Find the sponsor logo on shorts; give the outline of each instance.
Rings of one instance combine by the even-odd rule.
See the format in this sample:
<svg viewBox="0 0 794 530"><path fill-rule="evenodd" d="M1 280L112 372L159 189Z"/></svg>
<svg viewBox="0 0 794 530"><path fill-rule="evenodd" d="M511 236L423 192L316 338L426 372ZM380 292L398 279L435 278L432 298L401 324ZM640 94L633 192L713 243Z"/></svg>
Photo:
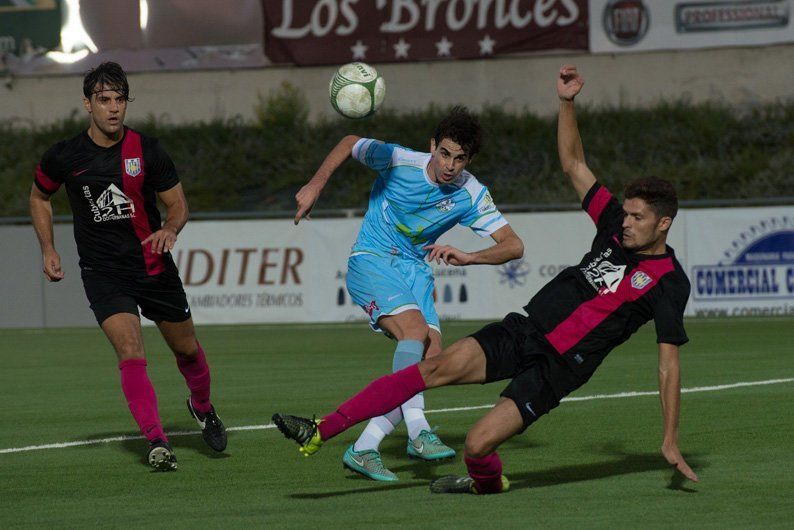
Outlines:
<svg viewBox="0 0 794 530"><path fill-rule="evenodd" d="M367 314L371 317L372 317L373 312L377 311L381 310L380 309L376 304L374 300L367 305L362 307Z"/></svg>

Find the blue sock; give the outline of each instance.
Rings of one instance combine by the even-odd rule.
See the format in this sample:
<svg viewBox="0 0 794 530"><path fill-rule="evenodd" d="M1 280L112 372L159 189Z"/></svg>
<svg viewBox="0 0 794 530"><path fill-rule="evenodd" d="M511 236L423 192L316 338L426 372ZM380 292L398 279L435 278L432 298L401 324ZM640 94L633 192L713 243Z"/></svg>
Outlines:
<svg viewBox="0 0 794 530"><path fill-rule="evenodd" d="M419 393L404 403L401 407L410 439L415 439L422 430L430 430L430 427L424 415L424 398L423 393ZM393 371L395 372L418 363L422 360L422 356L424 352L424 343L416 340L403 340L398 342L397 348L394 355L393 362Z"/></svg>

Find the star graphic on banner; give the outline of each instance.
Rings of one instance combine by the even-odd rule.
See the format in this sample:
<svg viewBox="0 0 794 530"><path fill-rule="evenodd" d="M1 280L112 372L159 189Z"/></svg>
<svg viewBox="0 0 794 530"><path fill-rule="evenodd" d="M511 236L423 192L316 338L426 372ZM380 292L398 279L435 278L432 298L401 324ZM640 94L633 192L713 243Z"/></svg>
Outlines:
<svg viewBox="0 0 794 530"><path fill-rule="evenodd" d="M443 36L441 41L434 43L438 50L437 54L439 57L444 56L450 56L450 52L453 45L454 44L445 37L447 36Z"/></svg>
<svg viewBox="0 0 794 530"><path fill-rule="evenodd" d="M494 45L496 44L496 41L492 40L489 35L485 35L483 39L478 42L480 49L480 54L483 55L489 54L493 54Z"/></svg>
<svg viewBox="0 0 794 530"><path fill-rule="evenodd" d="M357 40L354 46L350 47L351 52L352 50L353 57L352 55L353 60L364 60L366 57L366 52L369 46L364 45L361 40Z"/></svg>
<svg viewBox="0 0 794 530"><path fill-rule="evenodd" d="M402 38L397 43L393 45L395 52L395 58L408 58L408 51L411 45Z"/></svg>

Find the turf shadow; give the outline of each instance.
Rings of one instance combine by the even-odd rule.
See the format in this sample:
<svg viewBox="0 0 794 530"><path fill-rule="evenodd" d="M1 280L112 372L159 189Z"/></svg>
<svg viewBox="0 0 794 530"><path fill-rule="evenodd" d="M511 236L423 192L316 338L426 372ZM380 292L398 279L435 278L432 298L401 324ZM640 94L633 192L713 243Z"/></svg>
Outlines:
<svg viewBox="0 0 794 530"><path fill-rule="evenodd" d="M671 470L671 466L658 453L623 453L608 461L595 462L578 465L562 466L521 473L512 473L506 469L506 475L510 478L511 489L538 488L603 479L608 477L655 471ZM696 494L697 490L683 486L687 479L676 470L672 469L673 474L666 488ZM685 457L693 469L703 468L707 465L691 455Z"/></svg>
<svg viewBox="0 0 794 530"><path fill-rule="evenodd" d="M506 472L510 480L512 490L547 487L603 479L608 477L655 471L670 470L671 466L658 453L630 453L618 450L613 447L597 451L615 457L611 460L578 465L562 466L529 472L517 473ZM437 467L431 463L416 462L399 466L390 466L393 472L414 472L412 478L423 482L379 484L356 474L350 474L346 479L372 485L367 487L319 493L300 493L288 495L292 499L319 499L380 492L388 490L416 488L427 488L430 482L446 473L437 473ZM692 484L677 469L671 469L672 474L666 489L688 493L698 493L695 489L684 484ZM706 468L708 464L698 459L696 455L685 455L688 462L694 470Z"/></svg>
<svg viewBox="0 0 794 530"><path fill-rule="evenodd" d="M199 434L191 435L171 436L169 440L178 458L181 450L187 449L191 449L209 458L216 459L224 459L233 456L226 452L218 453L211 449L203 440ZM144 466L149 467L147 459L148 443L145 439L128 439L118 442L114 442L125 452L136 456L139 463ZM128 436L133 437L140 436L140 432L131 432L121 433L117 432L100 433L96 433L86 438L89 440L111 438L119 436ZM165 432L178 432L184 429L174 426L164 426ZM91 445L85 445L80 448L87 449L95 447Z"/></svg>
<svg viewBox="0 0 794 530"><path fill-rule="evenodd" d="M289 498L296 499L312 499L312 500L345 496L350 495L359 495L363 493L375 493L390 490L398 490L416 488L428 488L428 484L424 482L418 483L392 483L381 485L373 481L358 476L355 480L360 479L371 485L367 487L319 493L299 493L287 495Z"/></svg>

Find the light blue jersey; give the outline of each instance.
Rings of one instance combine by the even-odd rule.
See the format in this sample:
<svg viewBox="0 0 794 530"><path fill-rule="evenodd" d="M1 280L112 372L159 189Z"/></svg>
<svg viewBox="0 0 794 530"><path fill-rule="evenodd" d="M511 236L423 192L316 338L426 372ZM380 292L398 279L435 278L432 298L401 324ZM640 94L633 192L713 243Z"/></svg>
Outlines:
<svg viewBox="0 0 794 530"><path fill-rule="evenodd" d="M482 238L508 224L496 207L487 189L470 173L464 170L455 181L447 185L440 185L432 181L426 169L431 157L430 153L415 152L395 144L384 143L371 139L361 139L354 146L352 156L360 162L377 171L378 175L371 192L368 209L356 242L353 247L353 254L361 252L383 255L401 255L422 260L428 252L423 247L434 242L443 234L457 224L469 227Z"/></svg>
<svg viewBox="0 0 794 530"><path fill-rule="evenodd" d="M352 298L369 314L372 328L379 332L377 322L380 317L414 309L419 310L430 327L440 332L439 319L434 307L433 298L434 284L431 267L423 261L428 252L423 247L432 243L457 224L469 227L482 238L508 224L496 207L487 189L470 173L463 171L456 180L446 186L433 183L426 169L432 154L416 152L394 144L387 144L371 139L361 139L354 145L352 157L379 172L370 196L369 206L348 263L347 286Z"/></svg>

